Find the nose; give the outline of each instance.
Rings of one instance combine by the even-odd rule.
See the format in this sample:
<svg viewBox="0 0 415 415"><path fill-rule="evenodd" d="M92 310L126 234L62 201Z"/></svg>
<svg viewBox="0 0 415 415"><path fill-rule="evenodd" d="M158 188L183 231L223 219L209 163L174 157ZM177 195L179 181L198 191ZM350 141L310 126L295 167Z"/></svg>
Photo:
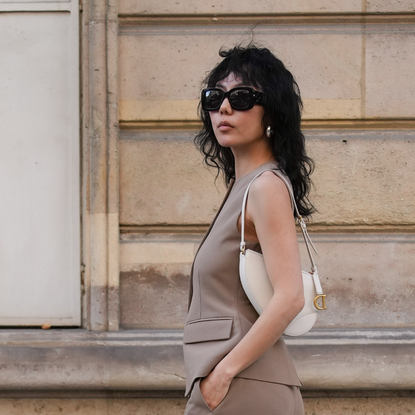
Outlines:
<svg viewBox="0 0 415 415"><path fill-rule="evenodd" d="M219 109L220 113L225 113L230 114L232 112L232 108L227 97L225 97Z"/></svg>

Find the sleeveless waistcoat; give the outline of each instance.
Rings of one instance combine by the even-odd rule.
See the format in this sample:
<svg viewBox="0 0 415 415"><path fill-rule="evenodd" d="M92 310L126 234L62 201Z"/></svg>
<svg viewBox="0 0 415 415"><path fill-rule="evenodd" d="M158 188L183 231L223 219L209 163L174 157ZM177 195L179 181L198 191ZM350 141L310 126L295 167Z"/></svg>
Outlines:
<svg viewBox="0 0 415 415"><path fill-rule="evenodd" d="M190 283L189 308L184 333L184 356L187 375L186 380L186 397L190 394L194 381L198 378L207 376L222 358L233 349L249 330L259 316L245 294L239 279L239 257L240 235L236 224L240 215L243 197L248 184L258 172L272 168L277 169L277 163L266 163L230 185L223 203L200 245L193 264ZM239 377L296 386L301 385L284 341L281 337L271 348L256 361L237 375ZM247 248L259 251L260 245L247 242Z"/></svg>

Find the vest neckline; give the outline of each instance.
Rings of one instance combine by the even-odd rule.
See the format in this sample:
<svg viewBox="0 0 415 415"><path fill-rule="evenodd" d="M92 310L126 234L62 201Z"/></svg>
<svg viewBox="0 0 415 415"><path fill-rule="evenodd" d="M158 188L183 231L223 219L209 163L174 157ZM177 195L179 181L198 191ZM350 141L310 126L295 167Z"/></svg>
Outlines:
<svg viewBox="0 0 415 415"><path fill-rule="evenodd" d="M271 161L264 163L245 175L240 177L239 178L234 180L234 184L236 184L242 181L247 178L255 175L255 173L259 172L261 169L264 170L271 168L274 169L278 169L278 163L275 161Z"/></svg>

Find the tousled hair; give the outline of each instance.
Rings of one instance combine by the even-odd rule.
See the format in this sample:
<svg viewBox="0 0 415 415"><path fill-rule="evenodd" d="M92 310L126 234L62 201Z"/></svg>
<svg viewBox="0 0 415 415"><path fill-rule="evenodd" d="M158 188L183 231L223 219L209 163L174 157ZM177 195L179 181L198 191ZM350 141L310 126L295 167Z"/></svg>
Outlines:
<svg viewBox="0 0 415 415"><path fill-rule="evenodd" d="M226 50L220 50L219 55L224 59L209 73L203 83L209 87L214 87L220 81L232 74L241 78L244 84L249 85L264 92L262 103L264 109L263 126L270 125L273 131L270 141L271 151L280 168L285 171L292 184L296 202L301 215L307 217L316 210L308 199L311 183L310 176L314 169L314 162L307 156L305 148L305 140L300 128L302 105L299 88L292 75L280 60L273 55L269 49L249 44L247 47L239 46ZM230 148L221 146L216 140L208 111L203 110L199 103L199 114L204 126L194 139L196 145L204 156L205 164L218 169L218 174L222 172L227 186L235 174L235 162L233 154Z"/></svg>

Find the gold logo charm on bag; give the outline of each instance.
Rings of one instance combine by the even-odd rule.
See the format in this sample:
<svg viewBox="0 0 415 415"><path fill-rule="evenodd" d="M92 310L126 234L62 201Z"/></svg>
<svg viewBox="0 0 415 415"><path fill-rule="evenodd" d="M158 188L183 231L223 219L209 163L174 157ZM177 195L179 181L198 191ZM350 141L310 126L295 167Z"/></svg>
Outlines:
<svg viewBox="0 0 415 415"><path fill-rule="evenodd" d="M319 310L325 310L327 309L326 304L326 300L325 302L326 296L327 295L322 294L315 296L314 302L313 302L316 309ZM318 303L318 301L321 297L321 307Z"/></svg>

